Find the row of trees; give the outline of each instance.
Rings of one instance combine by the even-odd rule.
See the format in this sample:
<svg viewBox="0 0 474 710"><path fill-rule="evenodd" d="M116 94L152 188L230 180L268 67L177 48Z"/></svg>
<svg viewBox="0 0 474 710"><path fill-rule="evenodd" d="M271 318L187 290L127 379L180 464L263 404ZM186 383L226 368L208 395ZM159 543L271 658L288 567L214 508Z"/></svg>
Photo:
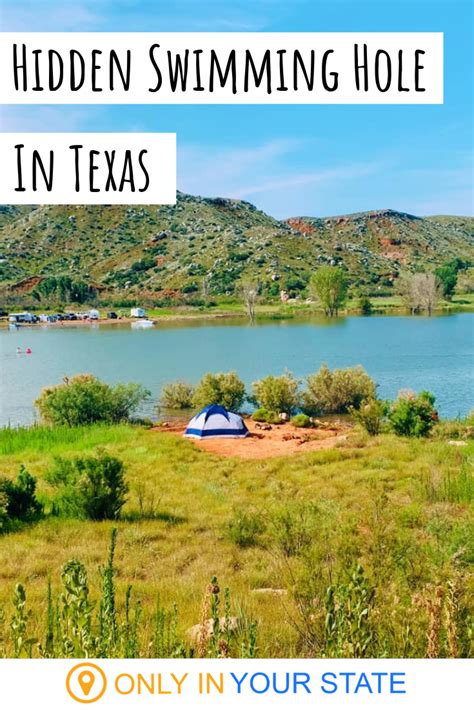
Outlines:
<svg viewBox="0 0 474 710"><path fill-rule="evenodd" d="M412 313L426 311L430 316L441 298L451 299L456 288L458 277L458 272L467 268L469 264L461 259L457 258L438 268L433 273L421 272L401 274L398 283L398 290L406 305ZM325 314L329 317L337 316L340 310L346 305L350 284L347 273L343 268L335 266L322 266L309 279L308 290L310 297L318 302L323 307ZM242 287L242 293L249 319L253 322L255 315L255 309L259 291L258 285L245 282ZM360 301L362 313L370 313L370 300L366 297L361 297Z"/></svg>
<svg viewBox="0 0 474 710"><path fill-rule="evenodd" d="M52 301L62 303L90 303L96 298L97 294L96 290L88 284L79 280L75 280L68 276L53 276L43 279L36 287L32 294L35 299L39 301Z"/></svg>
<svg viewBox="0 0 474 710"><path fill-rule="evenodd" d="M169 383L163 387L158 410L162 407L174 409L200 409L211 404L219 404L233 411L240 411L246 400L257 408L253 415L254 420L277 424L292 416L295 426L313 426L314 416L350 413L372 436L380 433L385 422L390 422L391 431L404 436L426 436L437 420L433 394L424 391L418 395L409 391L401 392L394 402L390 403L377 399L376 384L361 366L330 370L327 365L322 365L318 372L308 376L303 384L288 371L279 376L269 375L252 384L252 393L247 393L244 383L235 372L205 374L196 386L181 381ZM128 421L150 394L145 388L135 383L107 385L91 375L78 375L54 387L45 389L35 403L43 422L58 426L83 426L100 422L109 424ZM55 502L65 510L76 510L79 503L87 516L96 519L103 517L116 517L119 511L105 515L98 491L104 475L121 492L120 497L123 506L126 490L123 484L122 467L104 455L93 461L58 462L48 482L62 490L62 496ZM33 512L27 501L35 493L35 486L27 473L22 471L17 483L9 487L0 480L0 532L2 527L2 517L23 518ZM79 493L85 477L91 480L91 500L83 504ZM98 487L94 494L95 483Z"/></svg>

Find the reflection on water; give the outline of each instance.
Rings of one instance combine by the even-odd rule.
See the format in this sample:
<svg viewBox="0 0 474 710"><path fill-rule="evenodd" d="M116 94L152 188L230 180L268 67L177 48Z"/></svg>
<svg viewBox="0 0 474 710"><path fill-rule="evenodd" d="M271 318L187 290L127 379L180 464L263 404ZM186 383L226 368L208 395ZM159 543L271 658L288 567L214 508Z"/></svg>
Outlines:
<svg viewBox="0 0 474 710"><path fill-rule="evenodd" d="M473 365L474 343L474 315L465 313L433 318L393 316L351 317L329 320L322 318L281 320L267 319L253 326L238 319L218 318L213 320L160 322L154 329L132 330L129 324L64 327L50 326L1 331L0 424L33 422L34 414L32 404L43 386L57 383L66 375L90 372L110 382L139 381L148 387L156 400L163 383L175 379L184 379L194 382L207 371L237 370L247 384L267 374L277 374L288 368L301 378L318 369L324 361L332 368L362 364L377 382L381 397L394 397L400 388L429 389L435 393L441 416L452 417L466 414L474 403ZM30 346L32 355L22 354ZM150 414L153 408L150 403L145 414Z"/></svg>

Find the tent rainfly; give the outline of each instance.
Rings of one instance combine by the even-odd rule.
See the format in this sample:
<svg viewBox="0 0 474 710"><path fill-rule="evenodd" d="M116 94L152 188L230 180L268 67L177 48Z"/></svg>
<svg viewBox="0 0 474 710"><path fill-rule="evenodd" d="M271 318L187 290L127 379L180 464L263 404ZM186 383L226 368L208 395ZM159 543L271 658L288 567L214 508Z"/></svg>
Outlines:
<svg viewBox="0 0 474 710"><path fill-rule="evenodd" d="M224 407L214 404L206 407L197 414L191 419L183 436L195 438L225 437L230 438L242 438L247 436L249 432L242 418L237 414L227 411Z"/></svg>

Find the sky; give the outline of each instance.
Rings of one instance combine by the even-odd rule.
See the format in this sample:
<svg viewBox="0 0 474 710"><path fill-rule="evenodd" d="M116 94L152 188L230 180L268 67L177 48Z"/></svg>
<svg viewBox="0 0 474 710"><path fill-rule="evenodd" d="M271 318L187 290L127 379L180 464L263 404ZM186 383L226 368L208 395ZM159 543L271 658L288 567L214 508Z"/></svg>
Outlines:
<svg viewBox="0 0 474 710"><path fill-rule="evenodd" d="M390 208L418 215L439 214L473 215L474 79L473 51L474 3L470 0L228 0L30 0L0 0L0 23L2 31L245 31L252 32L285 31L341 32L346 31L433 31L445 33L445 100L443 105L397 106L27 106L1 107L0 122L1 131L169 131L178 133L178 189L194 194L245 199L277 218L301 215L321 216Z"/></svg>

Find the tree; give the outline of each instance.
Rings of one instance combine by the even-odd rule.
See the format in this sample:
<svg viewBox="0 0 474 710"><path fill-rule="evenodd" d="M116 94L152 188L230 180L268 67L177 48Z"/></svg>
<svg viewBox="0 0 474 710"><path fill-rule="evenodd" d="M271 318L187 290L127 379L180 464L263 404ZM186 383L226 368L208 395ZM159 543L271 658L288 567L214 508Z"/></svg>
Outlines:
<svg viewBox="0 0 474 710"><path fill-rule="evenodd" d="M450 300L454 293L457 283L457 271L453 263L451 262L435 269L435 274L439 281L442 294L446 299Z"/></svg>
<svg viewBox="0 0 474 710"><path fill-rule="evenodd" d="M33 295L37 300L56 301L60 303L82 303L95 301L96 296L96 291L93 287L82 281L74 281L68 276L62 275L55 277L56 276L47 277L40 282L33 293Z"/></svg>
<svg viewBox="0 0 474 710"><path fill-rule="evenodd" d="M248 317L251 323L254 323L255 319L255 313L256 305L258 300L258 296L259 288L257 284L250 282L243 282L241 288L245 306Z"/></svg>
<svg viewBox="0 0 474 710"><path fill-rule="evenodd" d="M313 275L310 280L310 293L318 299L322 305L326 315L330 317L337 316L339 311L345 304L347 296L348 284L346 276L342 268L326 266L318 269Z"/></svg>
<svg viewBox="0 0 474 710"><path fill-rule="evenodd" d="M202 293L202 298L206 304L209 300L211 292L212 273L208 272L204 277L202 281L201 289Z"/></svg>
<svg viewBox="0 0 474 710"><path fill-rule="evenodd" d="M434 273L415 273L415 274L402 276L400 284L402 296L410 309L412 313L414 313L425 310L430 317L440 297L440 283Z"/></svg>

